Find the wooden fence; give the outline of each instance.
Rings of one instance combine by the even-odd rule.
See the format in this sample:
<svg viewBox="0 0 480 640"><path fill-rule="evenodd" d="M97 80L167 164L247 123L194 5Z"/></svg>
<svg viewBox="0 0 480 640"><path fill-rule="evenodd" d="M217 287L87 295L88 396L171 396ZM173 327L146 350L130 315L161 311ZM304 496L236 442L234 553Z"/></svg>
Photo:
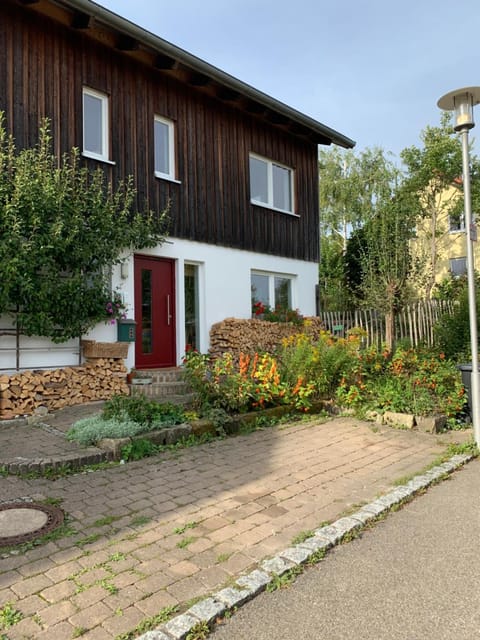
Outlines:
<svg viewBox="0 0 480 640"><path fill-rule="evenodd" d="M395 340L408 339L413 347L424 345L432 346L435 340L434 331L434 325L442 315L453 312L454 302L431 300L429 301L421 301L405 307L396 319ZM330 311L320 312L319 316L322 320L327 330L338 336L345 336L348 330L359 326L367 331L366 346L381 345L385 340L385 318L380 312L368 309L360 310L342 312Z"/></svg>

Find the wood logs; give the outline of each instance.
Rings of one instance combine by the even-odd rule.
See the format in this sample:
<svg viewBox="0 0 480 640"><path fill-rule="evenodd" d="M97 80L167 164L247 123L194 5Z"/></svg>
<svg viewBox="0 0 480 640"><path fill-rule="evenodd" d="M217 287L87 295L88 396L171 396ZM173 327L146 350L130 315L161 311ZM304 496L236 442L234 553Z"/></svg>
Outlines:
<svg viewBox="0 0 480 640"><path fill-rule="evenodd" d="M127 370L122 359L112 358L96 358L91 361L87 361L85 365L52 370L38 370L28 371L11 374L0 375L0 419L9 419L18 416L32 414L37 407L43 406L53 410L97 400L107 399L114 395L129 393L126 377Z"/></svg>
<svg viewBox="0 0 480 640"><path fill-rule="evenodd" d="M283 338L300 333L304 333L317 339L324 326L320 318L316 317L304 318L303 325L281 322L272 322L256 319L241 319L229 318L213 325L210 331L210 353L215 357L219 357L226 352L231 352L234 356L240 353L271 352L280 344Z"/></svg>

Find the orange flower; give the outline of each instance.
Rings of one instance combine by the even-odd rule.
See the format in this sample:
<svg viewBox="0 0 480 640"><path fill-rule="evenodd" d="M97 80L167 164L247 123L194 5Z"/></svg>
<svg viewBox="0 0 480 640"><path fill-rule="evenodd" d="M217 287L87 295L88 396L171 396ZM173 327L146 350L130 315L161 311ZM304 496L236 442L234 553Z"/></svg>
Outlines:
<svg viewBox="0 0 480 640"><path fill-rule="evenodd" d="M303 379L300 375L297 380L297 382L292 392L293 395L296 395L300 389L303 383Z"/></svg>
<svg viewBox="0 0 480 640"><path fill-rule="evenodd" d="M240 353L239 364L239 372L242 377L246 377L248 370L250 362L250 356L247 354Z"/></svg>

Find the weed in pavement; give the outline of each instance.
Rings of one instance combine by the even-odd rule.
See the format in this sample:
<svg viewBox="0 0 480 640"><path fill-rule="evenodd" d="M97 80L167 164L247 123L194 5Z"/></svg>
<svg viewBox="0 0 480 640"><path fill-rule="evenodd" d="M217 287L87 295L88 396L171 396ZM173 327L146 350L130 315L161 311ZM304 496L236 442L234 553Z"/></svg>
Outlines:
<svg viewBox="0 0 480 640"><path fill-rule="evenodd" d="M186 640L204 640L209 636L210 630L208 624L204 621L200 621L193 626L186 636Z"/></svg>
<svg viewBox="0 0 480 640"><path fill-rule="evenodd" d="M179 606L168 606L161 610L160 613L154 616L146 618L137 625L132 631L125 633L116 636L115 640L133 640L138 636L152 630L161 625L169 621L179 610Z"/></svg>
<svg viewBox="0 0 480 640"><path fill-rule="evenodd" d="M198 526L198 523L194 521L190 522L189 522L184 525L180 527L176 527L173 531L174 534L183 534L186 530L191 529L192 529Z"/></svg>
<svg viewBox="0 0 480 640"><path fill-rule="evenodd" d="M197 539L194 537L186 537L179 541L176 545L177 548L182 549L187 547Z"/></svg>
<svg viewBox="0 0 480 640"><path fill-rule="evenodd" d="M92 534L75 542L75 546L80 547L82 547L88 544L92 544L98 540L102 537L101 534L96 533L98 534Z"/></svg>
<svg viewBox="0 0 480 640"><path fill-rule="evenodd" d="M147 524L151 521L151 518L147 516L138 515L133 518L130 524L130 526L141 526Z"/></svg>
<svg viewBox="0 0 480 640"><path fill-rule="evenodd" d="M224 553L218 555L215 562L218 564L228 561L228 560L232 555L232 553Z"/></svg>
<svg viewBox="0 0 480 640"><path fill-rule="evenodd" d="M274 574L272 581L266 586L266 592L272 592L280 589L289 587L294 581L298 575L300 575L303 571L302 566L295 566L290 569L281 575Z"/></svg>
<svg viewBox="0 0 480 640"><path fill-rule="evenodd" d="M97 520L90 526L93 527L102 527L111 524L116 521L120 519L120 516L107 516L105 517Z"/></svg>
<svg viewBox="0 0 480 640"><path fill-rule="evenodd" d="M14 608L13 604L11 602L7 602L0 610L0 630L6 630L13 626L22 620L23 616L22 612Z"/></svg>
<svg viewBox="0 0 480 640"><path fill-rule="evenodd" d="M301 532L294 537L291 542L292 545L296 545L301 543L308 539L309 538L314 536L314 532L310 530L306 530L306 531Z"/></svg>

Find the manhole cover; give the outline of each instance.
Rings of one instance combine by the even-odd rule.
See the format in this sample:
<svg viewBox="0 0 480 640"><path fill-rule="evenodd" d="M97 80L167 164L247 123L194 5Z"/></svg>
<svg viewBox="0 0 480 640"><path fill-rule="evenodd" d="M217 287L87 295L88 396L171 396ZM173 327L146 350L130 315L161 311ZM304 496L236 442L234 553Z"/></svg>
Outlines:
<svg viewBox="0 0 480 640"><path fill-rule="evenodd" d="M63 523L64 517L63 511L57 507L50 505L34 503L18 502L12 502L12 503L0 504L0 546L9 546L31 541L48 533L56 528Z"/></svg>

